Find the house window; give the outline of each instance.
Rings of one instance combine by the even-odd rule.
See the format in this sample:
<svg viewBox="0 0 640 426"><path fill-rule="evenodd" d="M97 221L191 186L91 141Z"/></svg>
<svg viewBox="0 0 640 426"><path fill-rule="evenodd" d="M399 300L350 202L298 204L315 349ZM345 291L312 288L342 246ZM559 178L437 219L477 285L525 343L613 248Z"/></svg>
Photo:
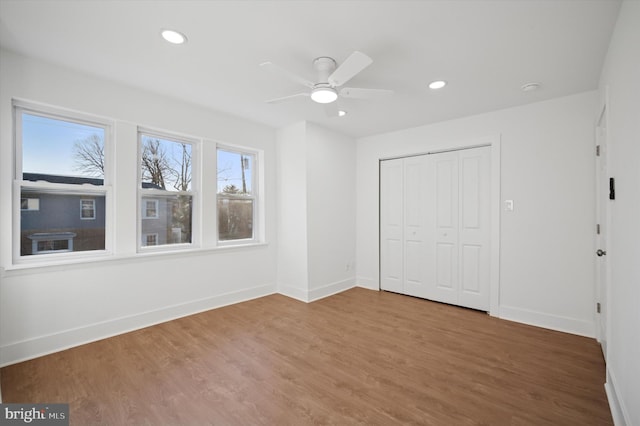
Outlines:
<svg viewBox="0 0 640 426"><path fill-rule="evenodd" d="M59 252L103 252L106 248L105 228L106 200L111 191L105 183L105 166L108 160L105 148L110 132L110 124L106 121L87 116L34 105L24 102L14 101L14 110L16 145L15 181L20 190L19 208L15 207L14 220L19 221L14 259L22 259L32 255Z"/></svg>
<svg viewBox="0 0 640 426"><path fill-rule="evenodd" d="M96 220L95 207L95 199L80 199L80 218L83 220Z"/></svg>
<svg viewBox="0 0 640 426"><path fill-rule="evenodd" d="M25 211L38 211L39 209L39 199L37 198L21 198L20 210Z"/></svg>
<svg viewBox="0 0 640 426"><path fill-rule="evenodd" d="M255 239L255 220L257 208L257 198L255 181L256 169L256 153L222 147L217 149L217 202L218 236L219 242L245 241Z"/></svg>
<svg viewBox="0 0 640 426"><path fill-rule="evenodd" d="M154 233L152 234L143 234L142 239L142 245L145 246L154 246L158 245L158 234Z"/></svg>
<svg viewBox="0 0 640 426"><path fill-rule="evenodd" d="M68 252L73 251L73 241L77 234L70 232L54 232L52 233L36 233L32 234L28 237L32 242L32 250L33 254L42 254L56 252Z"/></svg>
<svg viewBox="0 0 640 426"><path fill-rule="evenodd" d="M142 219L158 219L158 200L148 199L142 199Z"/></svg>
<svg viewBox="0 0 640 426"><path fill-rule="evenodd" d="M180 244L192 244L194 232L193 225L193 203L195 194L192 182L192 163L194 165L195 141L152 131L139 130L140 179L139 192L140 218L138 225L141 244L141 248L152 246L164 246ZM150 240L146 236L158 234ZM151 221L145 219L156 219Z"/></svg>

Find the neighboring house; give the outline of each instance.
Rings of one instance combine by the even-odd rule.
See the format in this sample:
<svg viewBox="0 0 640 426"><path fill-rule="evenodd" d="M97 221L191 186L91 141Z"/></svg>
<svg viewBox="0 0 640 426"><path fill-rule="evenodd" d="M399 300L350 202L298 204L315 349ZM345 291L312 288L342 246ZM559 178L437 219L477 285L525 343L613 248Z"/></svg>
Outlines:
<svg viewBox="0 0 640 426"><path fill-rule="evenodd" d="M78 194L29 190L21 192L21 256L55 252L101 250L105 249L105 197L101 195ZM143 197L141 208L141 246L149 246L190 241L190 215L186 217L180 213L191 209L183 209L185 200L175 194L160 191L152 197ZM42 181L65 184L103 186L103 179L31 173L23 173L24 181ZM142 187L146 189L162 189L154 184L143 182ZM184 229L183 223L189 223L188 229Z"/></svg>
<svg viewBox="0 0 640 426"><path fill-rule="evenodd" d="M141 204L141 246L148 246L191 242L191 196L183 196L163 191L159 191L156 195L142 197ZM150 188L161 189L154 184L143 183L143 188Z"/></svg>
<svg viewBox="0 0 640 426"><path fill-rule="evenodd" d="M92 195L28 190L21 193L21 255L26 255L56 252L73 251L100 250L105 248L105 197L101 195ZM103 179L28 173L23 173L23 179L29 181L45 181L54 183L102 186Z"/></svg>

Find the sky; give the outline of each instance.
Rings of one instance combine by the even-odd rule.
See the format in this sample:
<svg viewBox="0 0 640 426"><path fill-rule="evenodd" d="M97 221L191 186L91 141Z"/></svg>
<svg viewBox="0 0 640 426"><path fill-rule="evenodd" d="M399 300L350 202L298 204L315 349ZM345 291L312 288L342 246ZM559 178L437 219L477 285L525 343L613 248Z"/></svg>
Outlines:
<svg viewBox="0 0 640 426"><path fill-rule="evenodd" d="M96 134L104 140L104 130L101 128L23 113L22 118L22 172L29 172L69 176L100 177L84 174L77 169L77 164L74 159L73 148L75 142Z"/></svg>
<svg viewBox="0 0 640 426"><path fill-rule="evenodd" d="M88 174L78 170L78 163L74 156L74 146L77 141L81 141L92 135L97 135L104 141L105 133L103 128L23 113L22 118L22 172L50 174L67 176L102 177ZM242 188L241 154L232 150L218 149L217 160L218 174L217 191L221 192L225 186L234 184L238 189ZM181 149L180 144L169 140L160 139L162 145L168 154L178 163L181 157ZM254 156L246 157L245 179L248 192L251 192L252 174L254 167ZM168 186L168 190L173 189Z"/></svg>

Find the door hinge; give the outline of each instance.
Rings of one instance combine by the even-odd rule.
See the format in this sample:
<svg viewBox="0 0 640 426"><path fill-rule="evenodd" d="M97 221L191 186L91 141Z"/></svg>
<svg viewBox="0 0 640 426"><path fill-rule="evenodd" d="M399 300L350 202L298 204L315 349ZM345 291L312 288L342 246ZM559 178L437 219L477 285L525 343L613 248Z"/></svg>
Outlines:
<svg viewBox="0 0 640 426"><path fill-rule="evenodd" d="M615 178L611 177L610 179L609 177L609 199L611 200L615 200Z"/></svg>
<svg viewBox="0 0 640 426"><path fill-rule="evenodd" d="M601 231L601 229L600 224L596 224L596 231L597 235L600 235Z"/></svg>
<svg viewBox="0 0 640 426"><path fill-rule="evenodd" d="M600 152L600 145L597 145L596 148L596 156L600 156L601 155Z"/></svg>
<svg viewBox="0 0 640 426"><path fill-rule="evenodd" d="M597 302L596 307L597 313L601 313L601 306L600 302Z"/></svg>

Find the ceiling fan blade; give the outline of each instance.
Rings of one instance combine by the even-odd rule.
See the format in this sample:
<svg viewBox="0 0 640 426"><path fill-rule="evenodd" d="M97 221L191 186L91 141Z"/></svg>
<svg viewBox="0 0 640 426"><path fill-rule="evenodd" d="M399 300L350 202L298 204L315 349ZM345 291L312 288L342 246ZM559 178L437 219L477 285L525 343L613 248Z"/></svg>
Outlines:
<svg viewBox="0 0 640 426"><path fill-rule="evenodd" d="M328 82L334 87L343 85L349 80L363 70L373 62L371 58L364 54L358 51L354 51L328 78Z"/></svg>
<svg viewBox="0 0 640 426"><path fill-rule="evenodd" d="M347 98L370 99L374 99L392 95L395 93L391 90L383 89L376 89L354 88L342 88L339 93L340 96Z"/></svg>
<svg viewBox="0 0 640 426"><path fill-rule="evenodd" d="M277 103L285 101L299 97L310 97L310 93L298 93L296 94L290 95L278 98L272 99L265 101L267 103Z"/></svg>
<svg viewBox="0 0 640 426"><path fill-rule="evenodd" d="M295 82L303 85L310 88L314 88L314 83L289 71L278 66L270 62L265 62L261 64L260 63L260 67L276 74L279 74Z"/></svg>
<svg viewBox="0 0 640 426"><path fill-rule="evenodd" d="M332 102L330 103L324 104L325 112L328 117L339 117L339 110L338 103L336 102Z"/></svg>

